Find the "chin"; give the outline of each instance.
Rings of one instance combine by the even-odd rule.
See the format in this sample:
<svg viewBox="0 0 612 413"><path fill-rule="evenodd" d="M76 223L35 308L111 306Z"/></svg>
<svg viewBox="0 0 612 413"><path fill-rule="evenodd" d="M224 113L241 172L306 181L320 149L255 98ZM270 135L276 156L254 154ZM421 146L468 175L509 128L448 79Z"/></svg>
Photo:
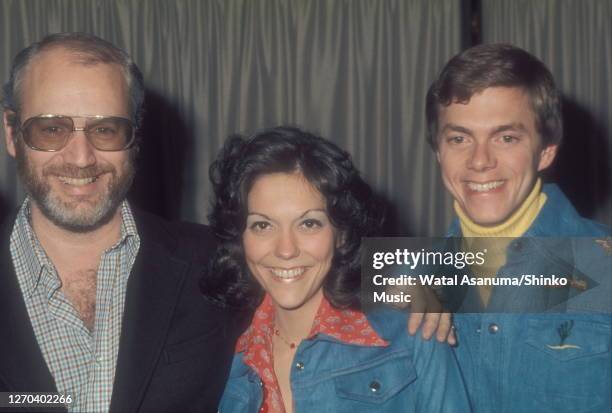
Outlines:
<svg viewBox="0 0 612 413"><path fill-rule="evenodd" d="M273 300L277 306L285 310L296 310L303 306L305 302L303 301L305 300L295 299L289 299L286 297L276 297L272 295Z"/></svg>
<svg viewBox="0 0 612 413"><path fill-rule="evenodd" d="M495 226L500 224L504 222L508 217L504 214L500 214L500 210L493 210L489 209L485 210L480 209L478 210L474 210L464 209L464 211L467 216L474 223L481 226Z"/></svg>
<svg viewBox="0 0 612 413"><path fill-rule="evenodd" d="M117 211L119 204L114 204L110 198L92 204L84 201L83 205L73 205L69 206L57 199L50 197L41 202L37 202L38 206L45 217L61 228L74 232L88 232L99 228L110 221Z"/></svg>
<svg viewBox="0 0 612 413"><path fill-rule="evenodd" d="M499 217L501 216L490 216L486 215L488 216L483 216L471 217L472 221L478 225L487 227L491 227L499 225L504 223L508 218L507 216Z"/></svg>

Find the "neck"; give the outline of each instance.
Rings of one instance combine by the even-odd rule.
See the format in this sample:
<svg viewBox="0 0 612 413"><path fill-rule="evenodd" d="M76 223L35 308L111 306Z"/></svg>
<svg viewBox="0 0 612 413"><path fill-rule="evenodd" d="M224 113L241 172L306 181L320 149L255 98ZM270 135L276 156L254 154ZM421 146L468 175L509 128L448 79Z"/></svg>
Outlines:
<svg viewBox="0 0 612 413"><path fill-rule="evenodd" d="M297 343L308 336L312 328L313 323L320 305L323 295L321 288L308 302L296 309L287 310L275 304L275 326L286 339Z"/></svg>
<svg viewBox="0 0 612 413"><path fill-rule="evenodd" d="M515 212L502 223L492 226L485 226L477 224L469 218L455 200L454 207L459 219L463 237L507 237L514 238L522 236L532 224L538 215L546 200L546 196L541 190L542 185L540 179L538 179L527 197Z"/></svg>
<svg viewBox="0 0 612 413"><path fill-rule="evenodd" d="M121 212L119 207L110 221L100 227L90 231L84 232L75 232L62 228L51 221L44 215L35 202L30 201L31 215L31 224L34 231L43 248L50 257L58 255L64 257L77 257L82 258L95 256L99 257L103 251L109 248L119 240L121 232Z"/></svg>

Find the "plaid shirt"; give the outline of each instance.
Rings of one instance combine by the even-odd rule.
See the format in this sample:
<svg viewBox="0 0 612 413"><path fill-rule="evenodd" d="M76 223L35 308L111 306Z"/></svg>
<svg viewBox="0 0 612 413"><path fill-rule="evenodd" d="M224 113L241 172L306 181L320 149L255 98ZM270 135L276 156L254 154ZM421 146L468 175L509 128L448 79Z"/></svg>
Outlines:
<svg viewBox="0 0 612 413"><path fill-rule="evenodd" d="M59 392L72 395L73 401L69 411L82 412L108 412L110 403L116 367L124 306L128 278L135 260L140 244L135 222L128 203L124 201L120 208L122 221L120 240L102 254L97 272L95 322L93 332L88 330L72 305L61 290L61 284L55 268L40 244L29 222L30 211L28 198L19 211L10 239L10 250L16 273L36 339Z"/></svg>

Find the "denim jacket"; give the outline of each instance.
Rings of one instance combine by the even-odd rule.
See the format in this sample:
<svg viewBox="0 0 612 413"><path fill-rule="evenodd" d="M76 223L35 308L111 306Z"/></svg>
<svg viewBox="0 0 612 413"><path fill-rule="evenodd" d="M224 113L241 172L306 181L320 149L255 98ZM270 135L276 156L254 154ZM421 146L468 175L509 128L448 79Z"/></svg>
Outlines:
<svg viewBox="0 0 612 413"><path fill-rule="evenodd" d="M553 185L545 185L547 201L536 219L524 236L511 242L506 252L506 263L498 273L550 273L550 267L560 260L549 260L551 255L563 257L563 263L591 278L598 286L573 297L569 297L551 312L537 307L559 291L532 289L534 296L524 295L513 297L504 304L532 305L534 313L456 313L454 323L457 329L458 345L454 348L468 391L474 411L478 413L505 412L571 413L612 412L612 258L610 252L610 230L602 225L580 217L559 188ZM554 251L539 246L537 242L529 237L559 237L553 243ZM455 221L448 236L461 236L459 224ZM497 295L494 288L489 307L504 299L503 295Z"/></svg>
<svg viewBox="0 0 612 413"><path fill-rule="evenodd" d="M377 333L391 344L385 347L369 347L344 343L324 334L318 334L314 338L302 341L296 352L290 377L295 413L321 412L347 413L374 412L421 412L425 413L448 412L457 413L470 412L466 391L453 354L449 347L434 340L428 341L407 334L407 318L405 313L385 309L368 314L368 320ZM219 413L256 413L262 404L263 394L261 381L255 372L243 362L242 353L237 353L234 358L228 382L219 407Z"/></svg>

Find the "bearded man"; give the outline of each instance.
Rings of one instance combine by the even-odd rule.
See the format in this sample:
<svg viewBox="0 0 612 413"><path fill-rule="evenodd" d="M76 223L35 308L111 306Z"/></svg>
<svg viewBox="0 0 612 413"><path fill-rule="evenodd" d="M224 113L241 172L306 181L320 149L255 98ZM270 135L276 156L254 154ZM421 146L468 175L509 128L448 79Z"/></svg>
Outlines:
<svg viewBox="0 0 612 413"><path fill-rule="evenodd" d="M233 348L239 329L233 313L211 306L201 295L196 284L215 245L207 227L194 224L171 224L134 209L125 199L133 180L144 94L143 76L126 52L97 37L81 33L53 34L21 51L12 63L11 76L4 89L4 125L8 153L15 159L27 196L17 214L3 226L0 250L0 329L4 332L0 345L0 392L59 392L72 400L61 407L73 411L103 412L112 411L215 411L229 370Z"/></svg>

